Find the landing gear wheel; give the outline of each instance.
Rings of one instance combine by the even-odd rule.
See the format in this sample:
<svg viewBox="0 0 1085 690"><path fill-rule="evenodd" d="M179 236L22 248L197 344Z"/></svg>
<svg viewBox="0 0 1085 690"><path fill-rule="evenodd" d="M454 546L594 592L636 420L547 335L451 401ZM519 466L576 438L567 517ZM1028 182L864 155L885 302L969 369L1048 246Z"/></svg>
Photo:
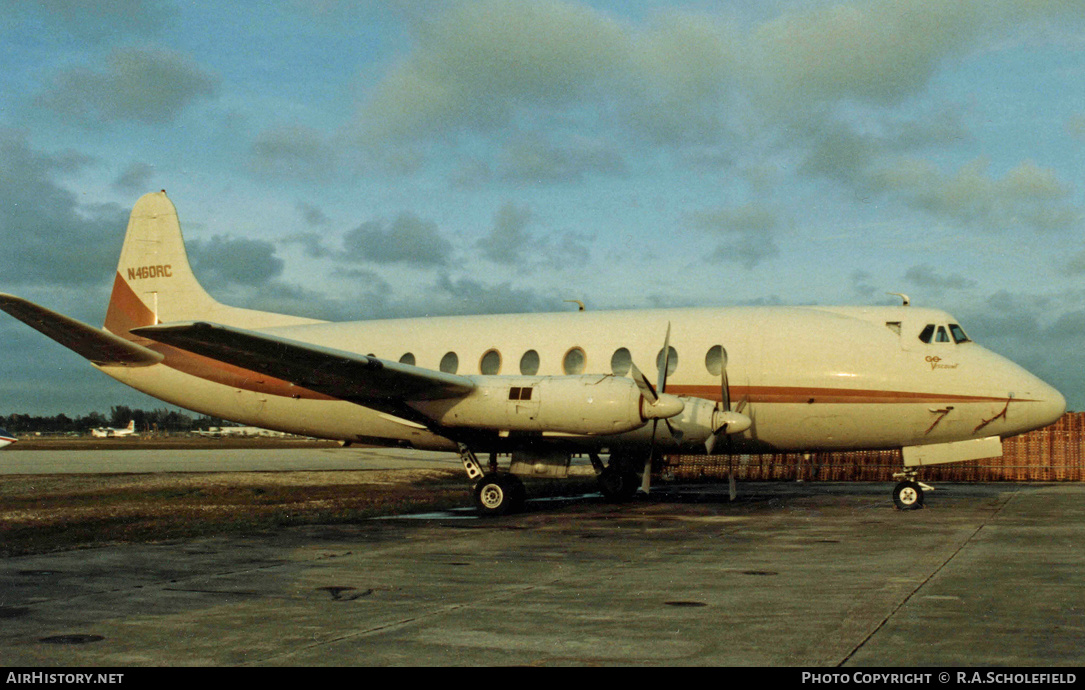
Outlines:
<svg viewBox="0 0 1085 690"><path fill-rule="evenodd" d="M622 470L613 466L608 466L598 477L598 482L602 493L608 500L616 502L625 502L632 498L640 485L640 480L634 472L627 470Z"/></svg>
<svg viewBox="0 0 1085 690"><path fill-rule="evenodd" d="M899 510L915 510L923 507L924 499L924 494L922 489L917 483L909 481L902 481L895 486L893 493L893 499L896 506Z"/></svg>
<svg viewBox="0 0 1085 690"><path fill-rule="evenodd" d="M490 473L485 475L475 484L474 491L475 503L481 515L488 516L499 516L508 514L522 508L526 498L526 490L521 480L514 475Z"/></svg>

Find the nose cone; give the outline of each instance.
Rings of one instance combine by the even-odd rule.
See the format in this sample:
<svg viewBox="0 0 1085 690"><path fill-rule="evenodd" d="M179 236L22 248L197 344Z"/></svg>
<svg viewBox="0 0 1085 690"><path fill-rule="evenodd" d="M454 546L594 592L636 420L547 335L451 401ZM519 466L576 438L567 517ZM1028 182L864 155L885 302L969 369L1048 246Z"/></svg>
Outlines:
<svg viewBox="0 0 1085 690"><path fill-rule="evenodd" d="M1037 379L1037 383L1034 389L1031 399L1035 401L1030 403L1030 420L1033 424L1033 428L1041 428L1054 423L1065 413L1066 407L1065 397L1053 387Z"/></svg>

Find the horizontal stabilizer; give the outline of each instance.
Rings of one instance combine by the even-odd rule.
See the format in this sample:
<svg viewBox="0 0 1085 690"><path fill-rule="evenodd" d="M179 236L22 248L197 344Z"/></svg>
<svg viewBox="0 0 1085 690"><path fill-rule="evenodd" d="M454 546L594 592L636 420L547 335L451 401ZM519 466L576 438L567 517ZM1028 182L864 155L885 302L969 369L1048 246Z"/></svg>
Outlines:
<svg viewBox="0 0 1085 690"><path fill-rule="evenodd" d="M308 389L346 400L362 403L398 402L432 400L460 397L471 392L475 386L471 380L460 376L292 340L264 333L204 322L186 322L133 329L132 333L206 357L283 380Z"/></svg>
<svg viewBox="0 0 1085 690"><path fill-rule="evenodd" d="M0 294L0 309L20 320L99 366L121 365L126 366L148 366L162 361L163 355L113 334L52 311L24 299L12 295Z"/></svg>

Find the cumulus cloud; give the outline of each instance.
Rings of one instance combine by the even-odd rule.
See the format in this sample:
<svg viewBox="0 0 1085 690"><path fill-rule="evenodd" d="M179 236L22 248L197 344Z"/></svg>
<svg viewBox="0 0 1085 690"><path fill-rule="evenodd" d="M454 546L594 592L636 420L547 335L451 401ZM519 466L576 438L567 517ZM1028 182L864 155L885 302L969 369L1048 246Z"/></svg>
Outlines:
<svg viewBox="0 0 1085 690"><path fill-rule="evenodd" d="M779 251L774 242L773 236L779 225L777 214L765 206L757 203L749 203L736 206L694 213L690 218L691 225L697 230L712 236L722 235L723 239L712 255L712 260L738 263L750 269L763 261L777 255Z"/></svg>
<svg viewBox="0 0 1085 690"><path fill-rule="evenodd" d="M938 291L946 289L961 290L976 287L977 281L955 274L951 275L944 275L939 273L932 267L928 265L919 265L911 268L906 271L904 278L913 284L922 287Z"/></svg>
<svg viewBox="0 0 1085 690"><path fill-rule="evenodd" d="M346 234L343 241L344 251L343 259L347 261L368 261L380 264L392 264L397 263L418 266L439 266L448 263L453 245L440 234L435 222L422 219L412 213L403 212L390 223L378 220L366 222Z"/></svg>
<svg viewBox="0 0 1085 690"><path fill-rule="evenodd" d="M556 268L583 265L590 259L590 238L575 233L565 232L548 235L538 235L527 230L533 219L533 213L526 207L507 202L496 212L490 232L476 244L481 256L492 262L514 267L519 271L532 271L541 267Z"/></svg>
<svg viewBox="0 0 1085 690"><path fill-rule="evenodd" d="M587 174L621 174L625 168L623 159L616 149L602 142L581 137L572 137L558 144L547 137L537 134L518 138L507 145L501 153L497 171L505 180L541 183L558 182L578 182Z"/></svg>
<svg viewBox="0 0 1085 690"><path fill-rule="evenodd" d="M148 124L170 123L186 108L201 100L215 98L219 89L219 78L205 70L185 55L165 49L123 48L112 50L100 68L76 67L58 74L52 84L38 99L39 105L77 121L102 124L120 121L130 121Z"/></svg>
<svg viewBox="0 0 1085 690"><path fill-rule="evenodd" d="M1081 222L1081 209L1071 204L1069 188L1059 180L1054 171L1029 161L1020 164L999 177L989 174L990 163L984 158L977 159L951 173L945 173L929 161L909 157L874 172L870 179L873 189L902 198L907 202L935 215L946 217L967 225L993 230L1024 227L1040 231L1065 230Z"/></svg>
<svg viewBox="0 0 1085 690"><path fill-rule="evenodd" d="M771 99L792 105L808 101L830 101L847 98L883 104L896 102L913 94L927 83L942 60L960 53L973 37L984 16L981 2L932 3L915 0L888 1L844 4L793 11L764 24L755 32L753 45L764 68L765 81L759 85Z"/></svg>
<svg viewBox="0 0 1085 690"><path fill-rule="evenodd" d="M62 185L59 179L88 165L91 160L75 152L47 153L36 150L17 134L0 130L0 226L0 241L5 249L0 255L0 269L5 285L86 285L107 280L114 273L127 221L127 211L113 204L101 205L81 203L77 194Z"/></svg>
<svg viewBox="0 0 1085 690"><path fill-rule="evenodd" d="M186 244L193 270L203 283L209 287L234 285L263 286L283 272L284 262L275 255L275 246L267 241L217 235L208 240L190 240Z"/></svg>
<svg viewBox="0 0 1085 690"><path fill-rule="evenodd" d="M145 35L159 31L174 14L174 10L169 4L152 0L112 0L108 2L86 2L82 0L40 0L30 3L19 0L3 0L0 4L3 14L7 17L22 20L32 17L35 21L58 27L77 38L95 43L115 38L119 34Z"/></svg>
<svg viewBox="0 0 1085 690"><path fill-rule="evenodd" d="M332 175L338 163L336 150L323 134L309 127L291 125L262 132L250 146L250 169L258 175L274 178L300 180L326 180Z"/></svg>
<svg viewBox="0 0 1085 690"><path fill-rule="evenodd" d="M136 193L141 194L150 191L150 181L154 175L155 170L154 166L145 163L135 162L128 165L114 180L112 185L115 189L128 193Z"/></svg>
<svg viewBox="0 0 1085 690"><path fill-rule="evenodd" d="M456 3L451 10L415 27L415 50L388 73L362 108L363 129L373 138L413 136L448 129L484 129L506 123L517 105L567 103L613 72L625 59L626 44L623 27L603 14L577 4L547 0L529 3L484 0L470 3Z"/></svg>

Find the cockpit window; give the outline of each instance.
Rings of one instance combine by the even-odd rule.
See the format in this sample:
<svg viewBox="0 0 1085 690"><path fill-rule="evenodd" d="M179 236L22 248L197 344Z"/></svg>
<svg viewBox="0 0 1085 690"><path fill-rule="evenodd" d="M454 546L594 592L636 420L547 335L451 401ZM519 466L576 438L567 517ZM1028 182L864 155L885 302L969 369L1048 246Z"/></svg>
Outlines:
<svg viewBox="0 0 1085 690"><path fill-rule="evenodd" d="M936 341L940 343L947 343L951 341L948 335L944 326L938 326L937 330L937 334Z"/></svg>
<svg viewBox="0 0 1085 690"><path fill-rule="evenodd" d="M935 330L935 324L929 324L924 327L920 334L919 338L922 342L926 343L930 343Z"/></svg>
<svg viewBox="0 0 1085 690"><path fill-rule="evenodd" d="M949 329L955 342L958 343L970 342L970 340L961 327L957 324L949 324Z"/></svg>

